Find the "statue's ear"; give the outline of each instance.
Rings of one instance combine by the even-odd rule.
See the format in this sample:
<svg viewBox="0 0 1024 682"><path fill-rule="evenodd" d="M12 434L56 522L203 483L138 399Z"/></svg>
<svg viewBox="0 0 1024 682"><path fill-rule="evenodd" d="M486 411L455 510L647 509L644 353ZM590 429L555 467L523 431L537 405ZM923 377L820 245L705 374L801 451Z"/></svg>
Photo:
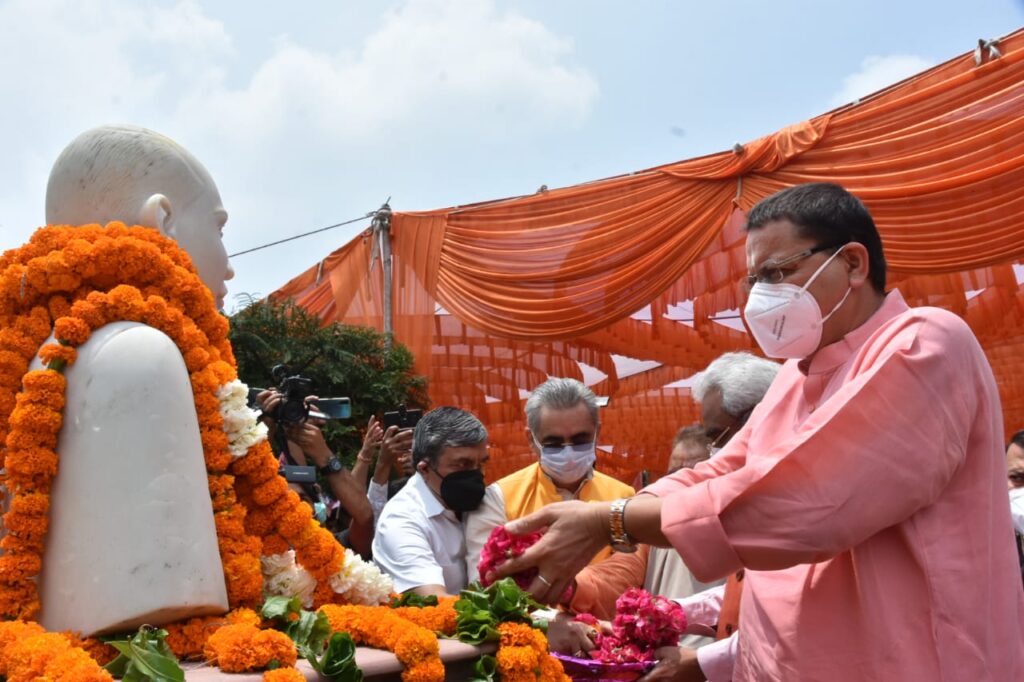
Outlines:
<svg viewBox="0 0 1024 682"><path fill-rule="evenodd" d="M163 235L175 240L174 217L170 200L164 194L153 194L146 200L141 209L138 221L140 225L157 229Z"/></svg>

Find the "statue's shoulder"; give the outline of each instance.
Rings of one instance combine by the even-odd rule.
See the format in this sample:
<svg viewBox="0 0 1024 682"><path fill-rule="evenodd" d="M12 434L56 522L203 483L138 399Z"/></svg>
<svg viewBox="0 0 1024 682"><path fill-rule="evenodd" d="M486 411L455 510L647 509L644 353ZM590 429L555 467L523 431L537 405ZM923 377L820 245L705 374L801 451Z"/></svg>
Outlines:
<svg viewBox="0 0 1024 682"><path fill-rule="evenodd" d="M109 412L124 414L168 410L171 404L182 404L191 410L193 400L189 374L180 351L168 335L158 329L137 322L117 321L105 325L95 330L87 342L78 347L78 358L65 372L68 380L68 407L87 404L90 414Z"/></svg>

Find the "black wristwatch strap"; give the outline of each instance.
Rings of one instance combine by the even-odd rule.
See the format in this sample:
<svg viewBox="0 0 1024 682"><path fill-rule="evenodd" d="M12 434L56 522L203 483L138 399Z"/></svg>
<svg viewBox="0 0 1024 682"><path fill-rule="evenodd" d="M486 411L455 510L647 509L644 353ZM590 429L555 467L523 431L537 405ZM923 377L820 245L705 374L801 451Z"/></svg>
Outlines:
<svg viewBox="0 0 1024 682"><path fill-rule="evenodd" d="M332 456L328 461L325 466L318 468L318 472L325 477L340 472L344 467L344 466L340 459L336 456Z"/></svg>

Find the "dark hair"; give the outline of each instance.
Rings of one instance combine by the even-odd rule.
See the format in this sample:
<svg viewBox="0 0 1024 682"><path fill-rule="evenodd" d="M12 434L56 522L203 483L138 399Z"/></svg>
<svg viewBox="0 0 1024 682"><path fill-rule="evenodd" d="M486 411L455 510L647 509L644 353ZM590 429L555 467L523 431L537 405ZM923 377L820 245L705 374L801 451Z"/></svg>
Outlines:
<svg viewBox="0 0 1024 682"><path fill-rule="evenodd" d="M839 246L851 242L861 243L866 249L869 257L869 281L879 293L885 293L886 273L886 263L880 236L869 212L859 199L837 184L829 183L808 183L785 189L763 200L754 206L748 214L746 231L755 230L770 222L786 219L795 225L800 236L815 240L822 246L829 245Z"/></svg>
<svg viewBox="0 0 1024 682"><path fill-rule="evenodd" d="M672 442L673 449L684 441L691 441L697 443L702 443L708 440L703 426L699 424L692 424L679 429Z"/></svg>
<svg viewBox="0 0 1024 682"><path fill-rule="evenodd" d="M413 432L412 456L415 466L425 459L430 465L436 465L438 459L446 448L472 446L487 442L488 436L486 428L473 414L455 407L439 407L425 414L418 422Z"/></svg>
<svg viewBox="0 0 1024 682"><path fill-rule="evenodd" d="M1024 448L1024 430L1021 430L1012 435L1010 442L1010 445L1016 445L1019 447ZM1009 449L1009 446L1006 448Z"/></svg>

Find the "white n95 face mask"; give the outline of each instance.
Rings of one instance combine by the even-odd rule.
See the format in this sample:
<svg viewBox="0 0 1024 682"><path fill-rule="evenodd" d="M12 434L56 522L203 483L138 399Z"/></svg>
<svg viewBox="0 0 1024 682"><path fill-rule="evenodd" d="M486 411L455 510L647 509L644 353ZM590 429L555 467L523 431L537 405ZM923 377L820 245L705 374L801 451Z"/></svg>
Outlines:
<svg viewBox="0 0 1024 682"><path fill-rule="evenodd" d="M823 317L818 302L807 290L818 276L843 251L841 247L818 268L803 287L786 283L775 284L758 282L751 288L744 313L747 324L759 346L768 357L777 358L802 359L814 352L820 344L823 324L841 307L852 291L850 286L843 297L829 313Z"/></svg>
<svg viewBox="0 0 1024 682"><path fill-rule="evenodd" d="M542 445L533 438L541 454L541 467L551 478L561 482L571 482L580 480L587 475L596 461L596 448L594 442L590 443L552 447Z"/></svg>

